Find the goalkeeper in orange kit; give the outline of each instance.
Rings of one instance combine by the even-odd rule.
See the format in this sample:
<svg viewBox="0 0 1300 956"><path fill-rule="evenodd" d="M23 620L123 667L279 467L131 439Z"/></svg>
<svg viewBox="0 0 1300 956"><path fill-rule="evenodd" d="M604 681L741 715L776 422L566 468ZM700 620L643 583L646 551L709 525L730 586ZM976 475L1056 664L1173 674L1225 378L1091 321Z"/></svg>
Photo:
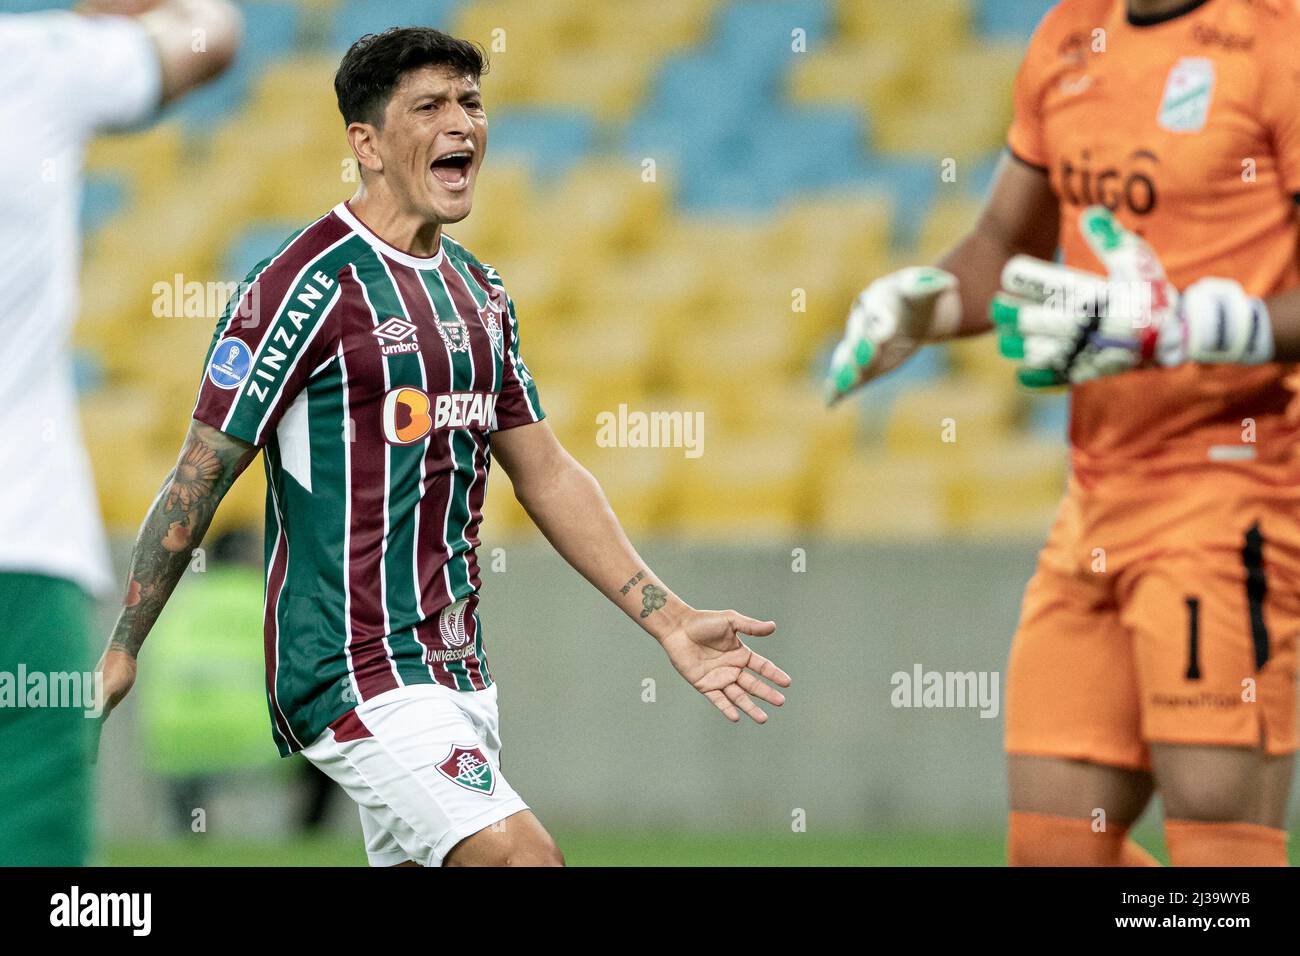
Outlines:
<svg viewBox="0 0 1300 956"><path fill-rule="evenodd" d="M978 225L933 268L910 269L875 281L858 300L832 364L829 394L836 400L897 365L923 343L998 329L1002 354L1019 361L1026 386L1070 385L1072 466L1068 490L1026 593L1009 663L1006 707L1010 802L1008 860L1019 865L1140 865L1154 861L1125 836L1157 788L1162 796L1169 853L1174 865L1286 865L1285 815L1296 745L1296 635L1300 627L1300 419L1290 362L1300 359L1297 197L1300 193L1300 77L1292 53L1300 44L1300 14L1290 0L1065 0L1050 11L1034 35L1017 79L1009 147Z"/></svg>

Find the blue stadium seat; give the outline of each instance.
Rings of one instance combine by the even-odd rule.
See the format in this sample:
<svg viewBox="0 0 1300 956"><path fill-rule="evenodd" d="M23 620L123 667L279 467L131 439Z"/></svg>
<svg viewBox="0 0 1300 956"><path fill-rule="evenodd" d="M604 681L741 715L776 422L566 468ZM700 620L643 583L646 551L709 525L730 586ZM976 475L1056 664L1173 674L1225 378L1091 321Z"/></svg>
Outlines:
<svg viewBox="0 0 1300 956"><path fill-rule="evenodd" d="M1057 0L978 0L975 22L977 29L982 33L1002 39L1018 39L1027 40L1038 23Z"/></svg>
<svg viewBox="0 0 1300 956"><path fill-rule="evenodd" d="M750 63L760 64L778 70L788 68L793 57L800 55L792 50L793 32L797 28L804 31L808 50L814 50L827 35L831 18L827 0L765 0L761 2L733 3L720 12L715 29L715 48L730 65L735 67Z"/></svg>
<svg viewBox="0 0 1300 956"><path fill-rule="evenodd" d="M0 9L0 13L25 13L38 12L55 9L70 9L75 5L75 0L6 0L3 9Z"/></svg>
<svg viewBox="0 0 1300 956"><path fill-rule="evenodd" d="M998 150L978 160L973 165L969 164L963 179L966 193L973 198L982 198L987 194L991 186L995 170L1003 154L1003 150Z"/></svg>
<svg viewBox="0 0 1300 956"><path fill-rule="evenodd" d="M128 194L125 177L109 173L93 173L86 176L82 198L81 219L83 234L91 234L106 222L120 209L127 204Z"/></svg>
<svg viewBox="0 0 1300 956"><path fill-rule="evenodd" d="M363 35L380 32L395 26L430 26L445 30L449 28L463 0L385 0L381 3L371 0L344 0L337 13L331 31L331 46L341 52Z"/></svg>
<svg viewBox="0 0 1300 956"><path fill-rule="evenodd" d="M261 222L245 228L228 247L222 261L221 275L224 280L243 279L257 263L269 257L298 229L305 223Z"/></svg>
<svg viewBox="0 0 1300 956"><path fill-rule="evenodd" d="M891 195L894 201L893 240L896 247L905 248L917 242L922 227L933 202L938 182L935 157L916 157L896 156L890 157L870 156L867 165L867 179L872 186Z"/></svg>
<svg viewBox="0 0 1300 956"><path fill-rule="evenodd" d="M1047 440L1063 441L1068 434L1070 401L1068 393L1055 393L1035 394L1031 399L1029 427L1031 432Z"/></svg>
<svg viewBox="0 0 1300 956"><path fill-rule="evenodd" d="M666 151L690 173L680 177L680 200L694 210L732 207L753 210L774 208L794 192L863 179L866 171L864 152L867 137L860 112L845 109L797 110L781 107L782 78L799 54L792 51L792 30L804 30L810 51L828 34L830 16L827 2L768 1L728 5L719 12L712 41L686 54L670 58L661 65L644 108L623 132L623 149L634 156L660 156Z"/></svg>
<svg viewBox="0 0 1300 956"><path fill-rule="evenodd" d="M595 124L591 117L583 112L558 109L542 109L504 108L493 113L490 153L523 156L535 171L561 175L587 155L593 148L595 137Z"/></svg>

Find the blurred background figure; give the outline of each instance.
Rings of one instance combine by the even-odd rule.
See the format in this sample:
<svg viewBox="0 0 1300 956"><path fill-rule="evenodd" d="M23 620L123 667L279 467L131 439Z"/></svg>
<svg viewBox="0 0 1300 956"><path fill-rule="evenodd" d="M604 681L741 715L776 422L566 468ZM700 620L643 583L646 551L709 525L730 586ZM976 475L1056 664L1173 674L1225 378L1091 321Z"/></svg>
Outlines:
<svg viewBox="0 0 1300 956"><path fill-rule="evenodd" d="M273 748L266 747L264 662L261 644L264 588L261 535L251 528L236 528L216 537L191 557L190 578L169 603L152 631L158 646L140 683L140 744L144 769L167 784L174 833L206 833L206 808L214 789L233 785L259 771L282 774L286 768ZM303 831L321 827L338 791L330 779L305 760L295 756L290 765L302 782L298 822Z"/></svg>
<svg viewBox="0 0 1300 956"><path fill-rule="evenodd" d="M98 1L67 11L0 16L0 119L8 131L0 165L0 327L7 344L0 390L0 669L16 682L20 673L55 683L58 676L89 671L90 594L102 593L110 581L107 549L75 406L74 367L66 346L78 306L83 152L95 134L138 125L154 117L161 106L221 72L234 56L240 23L235 9L221 0ZM83 863L88 852L89 702L26 702L9 699L0 712L0 863L62 865ZM99 290L91 285L85 300L94 312Z"/></svg>
<svg viewBox="0 0 1300 956"><path fill-rule="evenodd" d="M198 549L191 561L192 580L173 599L155 627L161 639L156 660L141 681L148 689L141 701L141 739L145 768L169 782L175 825L180 832L201 831L205 823L200 814L213 777L274 766L276 762L261 740L265 687L260 643L263 587L260 536L249 530L234 530L213 539L210 546Z"/></svg>
<svg viewBox="0 0 1300 956"><path fill-rule="evenodd" d="M1006 799L1000 711L895 706L895 675L954 672L1001 675L1020 597L1066 479L1065 396L1023 393L990 341L968 341L925 351L856 400L827 415L818 387L847 308L866 278L935 257L973 222L1010 125L1013 78L1047 0L242 0L245 44L225 75L169 108L147 132L97 141L87 152L81 309L75 355L86 438L118 568L176 452L214 324L236 282L296 228L354 193L357 181L330 84L343 51L361 35L400 25L432 25L483 44L492 65L483 82L491 141L471 217L448 232L500 270L529 328L529 366L545 385L548 417L563 443L599 478L630 535L666 579L698 582L685 597L720 591L782 623L782 666L800 675L801 701L739 746L704 707L692 705L650 650L631 653L596 595L540 542L501 474L490 481L481 552L490 632L503 699L504 767L557 832L570 862L1000 864ZM300 782L274 769L208 774L206 837L169 844L167 775L142 774L147 686L109 722L101 752L102 823L109 863L365 863L353 833L328 827L319 840L295 842ZM262 469L251 468L225 498L210 533L263 527ZM754 834L740 857L718 831ZM677 414L662 434L646 427L653 412ZM117 608L106 607L99 628L107 634Z"/></svg>

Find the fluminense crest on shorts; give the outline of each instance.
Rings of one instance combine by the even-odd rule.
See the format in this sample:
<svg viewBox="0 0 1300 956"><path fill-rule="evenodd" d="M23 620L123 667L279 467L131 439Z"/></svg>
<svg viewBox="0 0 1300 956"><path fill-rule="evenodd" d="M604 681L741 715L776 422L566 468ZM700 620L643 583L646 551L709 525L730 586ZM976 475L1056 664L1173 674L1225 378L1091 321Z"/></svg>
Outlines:
<svg viewBox="0 0 1300 956"><path fill-rule="evenodd" d="M469 790L491 796L495 787L495 779L492 768L479 747L464 745L453 745L450 753L437 767L438 771L454 783Z"/></svg>

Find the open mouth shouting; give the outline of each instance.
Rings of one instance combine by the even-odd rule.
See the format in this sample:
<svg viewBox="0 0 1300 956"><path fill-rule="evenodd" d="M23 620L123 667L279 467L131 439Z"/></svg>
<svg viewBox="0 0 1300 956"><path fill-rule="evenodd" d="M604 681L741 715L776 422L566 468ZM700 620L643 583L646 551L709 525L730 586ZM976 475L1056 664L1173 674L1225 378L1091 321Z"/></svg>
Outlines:
<svg viewBox="0 0 1300 956"><path fill-rule="evenodd" d="M469 175L473 160L473 149L460 149L442 155L434 160L430 166L433 176L445 187L452 190L458 190L467 187Z"/></svg>

